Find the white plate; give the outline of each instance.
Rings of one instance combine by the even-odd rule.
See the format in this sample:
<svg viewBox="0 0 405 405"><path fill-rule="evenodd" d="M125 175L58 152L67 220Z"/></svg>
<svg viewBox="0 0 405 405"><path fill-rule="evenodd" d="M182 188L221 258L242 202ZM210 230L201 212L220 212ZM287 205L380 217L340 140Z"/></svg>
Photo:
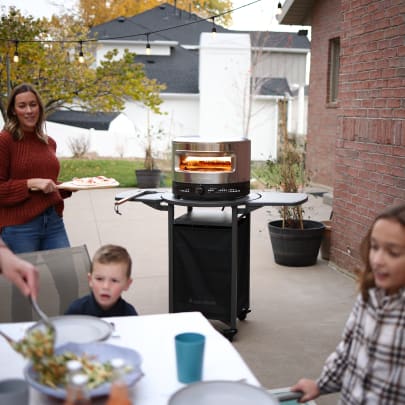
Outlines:
<svg viewBox="0 0 405 405"><path fill-rule="evenodd" d="M104 363L114 358L123 358L128 366L132 366L132 371L126 374L124 378L127 384L131 386L137 382L143 375L140 367L142 359L139 353L134 350L101 342L81 344L70 343L56 348L56 354L60 354L67 351L75 353L79 355L85 354L94 356L96 361ZM62 399L66 398L66 390L63 388L52 388L38 382L38 375L34 370L31 362L24 370L25 377L29 384L36 389L44 394L54 397ZM93 397L108 395L111 383L105 383L89 391L90 396Z"/></svg>
<svg viewBox="0 0 405 405"><path fill-rule="evenodd" d="M169 405L222 405L226 404L239 405L277 405L279 402L265 390L259 387L240 382L226 381L206 381L202 382L193 383L181 389L172 395L169 401Z"/></svg>
<svg viewBox="0 0 405 405"><path fill-rule="evenodd" d="M51 320L54 324L56 328L56 340L55 345L56 347L70 342L75 343L88 343L107 339L113 331L113 326L108 322L97 317L82 315L64 315L66 316L51 317ZM43 326L43 322L39 322L28 329L36 328L39 325Z"/></svg>

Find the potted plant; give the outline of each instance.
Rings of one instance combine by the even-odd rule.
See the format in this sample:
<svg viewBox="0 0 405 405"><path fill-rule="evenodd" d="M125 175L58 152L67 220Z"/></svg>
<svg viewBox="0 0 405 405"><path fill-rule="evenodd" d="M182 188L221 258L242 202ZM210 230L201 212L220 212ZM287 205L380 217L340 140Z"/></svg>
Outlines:
<svg viewBox="0 0 405 405"><path fill-rule="evenodd" d="M163 131L162 129L156 129L148 123L145 137L138 135L139 138L143 138L144 147L145 151L144 164L144 168L135 170L137 185L140 188L154 188L159 187L161 178L161 170L157 168L153 150L153 143L162 137Z"/></svg>
<svg viewBox="0 0 405 405"><path fill-rule="evenodd" d="M283 206L280 210L281 219L269 222L268 226L275 262L282 265L291 266L308 266L316 263L325 226L321 222L303 219L303 209L301 205L295 206ZM289 139L287 131L286 120L286 100L279 101L280 111L280 127L282 138L282 147L280 153L278 172L278 186L284 192L299 192L305 181L305 174L303 158L303 154L299 152L294 142Z"/></svg>

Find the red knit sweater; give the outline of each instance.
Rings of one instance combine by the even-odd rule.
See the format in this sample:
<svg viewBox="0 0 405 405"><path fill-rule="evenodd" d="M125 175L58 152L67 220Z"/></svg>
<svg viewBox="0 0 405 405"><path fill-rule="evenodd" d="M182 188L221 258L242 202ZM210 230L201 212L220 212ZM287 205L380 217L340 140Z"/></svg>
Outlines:
<svg viewBox="0 0 405 405"><path fill-rule="evenodd" d="M33 219L50 207L54 205L58 214L62 216L64 206L63 199L71 195L71 193L58 191L46 194L41 191L30 191L27 186L27 178L48 178L56 182L60 171L60 165L56 155L56 143L52 138L48 137L48 144L42 143L34 133L26 133L21 141L14 141L11 134L3 130L0 134L0 227L25 223Z"/></svg>

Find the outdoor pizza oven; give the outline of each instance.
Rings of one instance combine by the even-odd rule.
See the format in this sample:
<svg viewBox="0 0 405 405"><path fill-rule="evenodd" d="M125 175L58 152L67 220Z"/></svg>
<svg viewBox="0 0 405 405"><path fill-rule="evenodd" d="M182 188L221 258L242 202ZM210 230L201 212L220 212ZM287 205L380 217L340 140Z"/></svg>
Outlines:
<svg viewBox="0 0 405 405"><path fill-rule="evenodd" d="M196 137L188 138L178 138L172 141L172 169L173 173L172 190L175 197L194 200L225 200L234 199L250 194L250 139L234 139L218 141Z"/></svg>

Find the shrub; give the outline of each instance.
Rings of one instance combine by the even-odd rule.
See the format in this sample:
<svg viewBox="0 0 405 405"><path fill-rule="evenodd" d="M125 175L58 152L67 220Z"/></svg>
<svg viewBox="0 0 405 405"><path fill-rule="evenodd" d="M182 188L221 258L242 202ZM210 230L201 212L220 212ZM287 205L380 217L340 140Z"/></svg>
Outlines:
<svg viewBox="0 0 405 405"><path fill-rule="evenodd" d="M76 138L69 138L68 141L68 145L74 159L75 158L80 158L84 156L89 150L90 146L90 142L89 138L84 135L80 136L82 137Z"/></svg>

